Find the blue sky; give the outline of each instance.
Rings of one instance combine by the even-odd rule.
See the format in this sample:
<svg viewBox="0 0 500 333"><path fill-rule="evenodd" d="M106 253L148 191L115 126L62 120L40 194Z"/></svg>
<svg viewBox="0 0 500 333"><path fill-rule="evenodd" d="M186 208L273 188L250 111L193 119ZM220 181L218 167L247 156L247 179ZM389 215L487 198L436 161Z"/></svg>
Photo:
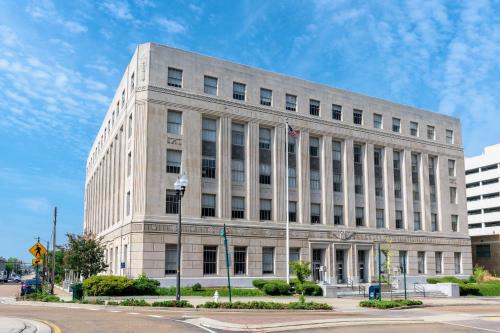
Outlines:
<svg viewBox="0 0 500 333"><path fill-rule="evenodd" d="M59 240L68 232L82 232L85 159L111 97L136 44L152 41L218 57L458 117L462 120L466 156L479 154L484 145L500 142L500 2L492 0L453 1L199 1L105 0L93 3L89 1L18 1L0 0L0 172L0 256L15 256L30 259L27 251L36 236L49 240L53 205L59 208Z"/></svg>

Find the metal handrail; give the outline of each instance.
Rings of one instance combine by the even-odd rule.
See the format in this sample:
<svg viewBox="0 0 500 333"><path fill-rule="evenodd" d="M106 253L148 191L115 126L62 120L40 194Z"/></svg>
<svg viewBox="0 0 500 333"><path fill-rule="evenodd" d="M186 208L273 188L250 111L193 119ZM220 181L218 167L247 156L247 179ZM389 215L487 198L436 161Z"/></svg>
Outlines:
<svg viewBox="0 0 500 333"><path fill-rule="evenodd" d="M351 287L352 290L354 290L354 281L350 278L348 278L346 283L347 287Z"/></svg>
<svg viewBox="0 0 500 333"><path fill-rule="evenodd" d="M366 297L366 287L364 285L358 284L358 294L361 294L361 290L363 294L363 297Z"/></svg>
<svg viewBox="0 0 500 333"><path fill-rule="evenodd" d="M422 293L424 298L426 297L425 287L421 284L417 282L415 282L414 285L414 289L415 293Z"/></svg>

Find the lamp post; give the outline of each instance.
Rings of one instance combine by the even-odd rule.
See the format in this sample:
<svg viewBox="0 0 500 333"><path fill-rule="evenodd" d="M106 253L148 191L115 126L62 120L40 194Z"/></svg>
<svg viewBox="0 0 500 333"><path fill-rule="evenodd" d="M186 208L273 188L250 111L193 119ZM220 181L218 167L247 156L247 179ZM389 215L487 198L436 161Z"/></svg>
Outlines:
<svg viewBox="0 0 500 333"><path fill-rule="evenodd" d="M180 283L181 261L181 231L182 227L181 220L181 203L183 195L184 195L185 189L188 184L188 180L187 176L183 173L176 181L174 185L175 186L178 208L178 215L177 246L177 264L176 287L176 301L179 302L180 300Z"/></svg>

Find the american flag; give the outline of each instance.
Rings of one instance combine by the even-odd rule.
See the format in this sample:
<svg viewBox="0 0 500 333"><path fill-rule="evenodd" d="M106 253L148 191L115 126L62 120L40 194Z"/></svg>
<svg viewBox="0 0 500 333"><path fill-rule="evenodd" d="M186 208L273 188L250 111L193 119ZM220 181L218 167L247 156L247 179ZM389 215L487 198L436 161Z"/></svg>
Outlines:
<svg viewBox="0 0 500 333"><path fill-rule="evenodd" d="M292 136L293 137L297 137L298 135L298 131L294 130L291 126L287 124L288 128L288 135Z"/></svg>

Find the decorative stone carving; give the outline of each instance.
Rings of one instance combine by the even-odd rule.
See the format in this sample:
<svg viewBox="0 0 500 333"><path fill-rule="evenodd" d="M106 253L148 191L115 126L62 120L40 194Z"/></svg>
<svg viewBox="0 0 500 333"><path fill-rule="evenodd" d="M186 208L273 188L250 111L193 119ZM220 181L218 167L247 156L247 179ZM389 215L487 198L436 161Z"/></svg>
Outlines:
<svg viewBox="0 0 500 333"><path fill-rule="evenodd" d="M167 143L170 144L178 145L182 145L182 139L180 138L168 137L167 139Z"/></svg>

